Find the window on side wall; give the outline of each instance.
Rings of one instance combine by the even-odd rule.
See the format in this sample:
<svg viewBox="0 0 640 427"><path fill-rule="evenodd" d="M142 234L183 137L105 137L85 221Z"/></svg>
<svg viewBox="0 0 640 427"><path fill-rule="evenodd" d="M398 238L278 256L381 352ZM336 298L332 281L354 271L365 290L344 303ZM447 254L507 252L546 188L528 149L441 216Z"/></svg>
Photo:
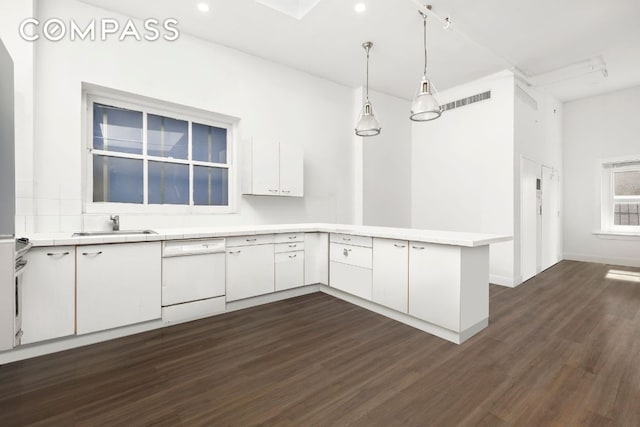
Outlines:
<svg viewBox="0 0 640 427"><path fill-rule="evenodd" d="M205 117L182 109L174 111L133 102L88 95L86 99L89 134L88 143L86 210L90 212L122 211L127 212L176 212L231 213L233 208L233 177L235 173L233 159L233 124Z"/></svg>
<svg viewBox="0 0 640 427"><path fill-rule="evenodd" d="M603 163L602 210L602 231L640 234L640 160L628 159L630 160Z"/></svg>

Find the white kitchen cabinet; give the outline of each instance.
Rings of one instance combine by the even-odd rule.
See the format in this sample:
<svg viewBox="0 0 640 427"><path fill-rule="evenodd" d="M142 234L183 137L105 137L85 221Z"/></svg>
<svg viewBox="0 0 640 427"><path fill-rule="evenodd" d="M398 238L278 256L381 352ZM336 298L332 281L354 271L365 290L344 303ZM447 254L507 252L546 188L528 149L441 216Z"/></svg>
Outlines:
<svg viewBox="0 0 640 427"><path fill-rule="evenodd" d="M264 245L240 246L227 249L226 254L226 291L227 301L233 301L265 294L275 292L274 249L274 244L262 244Z"/></svg>
<svg viewBox="0 0 640 427"><path fill-rule="evenodd" d="M140 243L80 246L76 250L77 288L77 333L82 334L105 330L161 318L161 242L146 242Z"/></svg>
<svg viewBox="0 0 640 427"><path fill-rule="evenodd" d="M243 193L251 195L283 196L288 197L304 197L304 159L303 150L297 146L274 142L262 141L257 142L252 141L247 149L243 185Z"/></svg>
<svg viewBox="0 0 640 427"><path fill-rule="evenodd" d="M293 252L275 253L275 290L278 291L304 286L304 251L297 251Z"/></svg>
<svg viewBox="0 0 640 427"><path fill-rule="evenodd" d="M460 258L460 247L416 242L410 242L409 257L409 314L418 318L453 331L460 331L460 283L461 279Z"/></svg>
<svg viewBox="0 0 640 427"><path fill-rule="evenodd" d="M352 265L345 264L338 262L330 261L330 286L332 287L367 300L371 300L372 294L372 270Z"/></svg>
<svg viewBox="0 0 640 427"><path fill-rule="evenodd" d="M329 285L329 237L328 233L317 233L304 233L304 240L305 262L304 272L305 276L305 285L322 284Z"/></svg>
<svg viewBox="0 0 640 427"><path fill-rule="evenodd" d="M22 344L28 344L73 335L75 331L75 246L60 246L58 247L39 247L33 248L25 255L28 265L23 276L22 301L22 329L24 333L22 339Z"/></svg>
<svg viewBox="0 0 640 427"><path fill-rule="evenodd" d="M373 241L373 277L372 300L377 303L407 314L408 308L409 249L409 243L405 241L375 238Z"/></svg>

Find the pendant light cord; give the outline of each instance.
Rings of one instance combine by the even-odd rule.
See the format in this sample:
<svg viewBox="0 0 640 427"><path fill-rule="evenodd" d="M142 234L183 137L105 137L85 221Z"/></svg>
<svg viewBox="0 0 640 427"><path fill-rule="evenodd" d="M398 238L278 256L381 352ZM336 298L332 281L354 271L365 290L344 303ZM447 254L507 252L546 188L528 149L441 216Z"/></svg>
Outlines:
<svg viewBox="0 0 640 427"><path fill-rule="evenodd" d="M368 102L369 88L369 52L370 48L366 48L367 63L366 68L366 99Z"/></svg>
<svg viewBox="0 0 640 427"><path fill-rule="evenodd" d="M423 18L423 25L424 47L424 66L423 75L426 76L427 64L427 15L421 12L420 13Z"/></svg>

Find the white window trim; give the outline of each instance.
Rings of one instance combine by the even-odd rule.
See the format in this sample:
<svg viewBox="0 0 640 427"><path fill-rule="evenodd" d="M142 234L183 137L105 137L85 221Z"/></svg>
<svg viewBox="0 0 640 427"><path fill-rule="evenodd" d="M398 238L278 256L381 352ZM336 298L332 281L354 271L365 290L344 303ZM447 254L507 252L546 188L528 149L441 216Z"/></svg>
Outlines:
<svg viewBox="0 0 640 427"><path fill-rule="evenodd" d="M622 166L621 164L628 163L640 163L640 155L633 156L619 157L599 160L599 165L601 177L601 219L600 230L593 233L599 236L616 236L622 238L633 238L640 237L640 226L620 226L614 225L614 201L624 202L627 201L632 202L636 201L640 202L640 197L636 196L624 197L614 197L614 192L613 171L637 170L640 169L639 165Z"/></svg>
<svg viewBox="0 0 640 427"><path fill-rule="evenodd" d="M83 214L111 214L115 213L134 214L233 214L237 212L238 194L238 148L237 131L239 119L180 106L133 95L123 94L117 91L93 89L83 91L83 105L82 130L84 135L82 148L83 166ZM190 205L154 204L147 204L148 194L147 170L148 162L143 162L143 191L144 197L143 204L104 202L93 202L93 154L113 154L113 152L93 149L93 103L99 103L137 111L144 111L143 138L145 146L142 154L117 153L118 157L134 159L158 160L164 162L220 167L228 169L228 206L209 206L193 205L192 189L189 195ZM146 154L146 119L148 113L227 129L227 164L222 164L151 156ZM191 125L188 132L189 144L188 158L191 159ZM193 178L193 168L189 167L190 183Z"/></svg>

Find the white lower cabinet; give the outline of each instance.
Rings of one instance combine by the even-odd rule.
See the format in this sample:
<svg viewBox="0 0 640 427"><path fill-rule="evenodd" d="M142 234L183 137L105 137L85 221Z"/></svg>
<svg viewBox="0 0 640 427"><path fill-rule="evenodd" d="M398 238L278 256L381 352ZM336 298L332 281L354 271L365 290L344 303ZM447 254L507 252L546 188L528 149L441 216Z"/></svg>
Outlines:
<svg viewBox="0 0 640 427"><path fill-rule="evenodd" d="M227 249L226 254L226 297L227 301L234 301L274 292L275 288L274 277L274 244L259 244L250 246L240 246Z"/></svg>
<svg viewBox="0 0 640 427"><path fill-rule="evenodd" d="M328 233L304 233L304 240L305 262L304 270L305 280L304 278L305 285L322 284L329 285L329 237Z"/></svg>
<svg viewBox="0 0 640 427"><path fill-rule="evenodd" d="M85 334L161 318L161 242L147 242L142 243L78 246L76 253L77 283L77 334Z"/></svg>
<svg viewBox="0 0 640 427"><path fill-rule="evenodd" d="M367 300L371 300L372 294L372 270L370 269L345 264L338 262L331 261L330 266L330 286L356 296Z"/></svg>
<svg viewBox="0 0 640 427"><path fill-rule="evenodd" d="M278 291L304 286L304 251L298 251L294 252L275 253L275 290Z"/></svg>
<svg viewBox="0 0 640 427"><path fill-rule="evenodd" d="M22 299L22 329L24 333L21 344L28 344L73 335L75 331L75 246L61 247L39 247L31 249L26 256L28 265L23 276Z"/></svg>
<svg viewBox="0 0 640 427"><path fill-rule="evenodd" d="M460 259L460 247L416 242L410 242L409 263L409 314L418 318L453 331L460 331L460 282L461 278Z"/></svg>
<svg viewBox="0 0 640 427"><path fill-rule="evenodd" d="M373 277L372 300L379 304L404 313L408 312L408 290L409 268L409 245L407 241L403 241L375 238L373 241Z"/></svg>

